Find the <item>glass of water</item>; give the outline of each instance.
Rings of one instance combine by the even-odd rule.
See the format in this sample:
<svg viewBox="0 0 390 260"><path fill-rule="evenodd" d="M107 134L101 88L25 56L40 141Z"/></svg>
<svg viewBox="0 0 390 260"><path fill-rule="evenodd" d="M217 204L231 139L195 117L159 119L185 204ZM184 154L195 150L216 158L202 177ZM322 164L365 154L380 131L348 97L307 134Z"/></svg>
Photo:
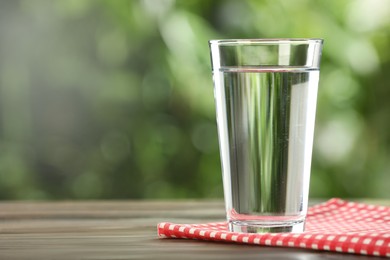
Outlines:
<svg viewBox="0 0 390 260"><path fill-rule="evenodd" d="M303 232L307 210L310 174L320 61L323 40L319 39L243 39L241 40L210 40L210 44L220 151L222 165L225 203L230 231L251 233L274 232Z"/></svg>

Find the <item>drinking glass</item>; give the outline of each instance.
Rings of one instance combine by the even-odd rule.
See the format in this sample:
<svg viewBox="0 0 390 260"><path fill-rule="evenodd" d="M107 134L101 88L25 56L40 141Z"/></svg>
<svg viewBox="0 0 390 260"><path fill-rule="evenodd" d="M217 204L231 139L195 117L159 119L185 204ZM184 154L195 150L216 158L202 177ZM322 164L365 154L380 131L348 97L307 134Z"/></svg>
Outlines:
<svg viewBox="0 0 390 260"><path fill-rule="evenodd" d="M228 223L230 231L254 233L269 232L303 232L307 210L311 162L320 62L323 40L319 39L230 39L209 41L210 46L220 153L222 166L225 203Z"/></svg>

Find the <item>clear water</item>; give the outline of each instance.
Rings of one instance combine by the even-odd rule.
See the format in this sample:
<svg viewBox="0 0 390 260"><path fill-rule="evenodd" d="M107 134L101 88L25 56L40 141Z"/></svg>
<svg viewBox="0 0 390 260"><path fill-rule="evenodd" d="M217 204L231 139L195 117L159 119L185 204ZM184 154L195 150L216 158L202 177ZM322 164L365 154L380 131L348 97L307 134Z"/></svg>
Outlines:
<svg viewBox="0 0 390 260"><path fill-rule="evenodd" d="M243 222L271 226L291 222L303 221L306 214L315 116L319 71L300 68L262 67L234 68L228 67L214 72L214 86L221 157L222 163L225 200L228 220L235 223Z"/></svg>

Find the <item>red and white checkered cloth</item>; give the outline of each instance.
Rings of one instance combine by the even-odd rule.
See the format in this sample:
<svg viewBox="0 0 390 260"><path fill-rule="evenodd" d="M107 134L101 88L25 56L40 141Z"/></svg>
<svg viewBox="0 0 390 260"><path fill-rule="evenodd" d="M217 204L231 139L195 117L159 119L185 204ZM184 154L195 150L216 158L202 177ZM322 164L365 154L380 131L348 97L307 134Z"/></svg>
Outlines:
<svg viewBox="0 0 390 260"><path fill-rule="evenodd" d="M162 223L158 224L158 236L161 238L181 238L254 244L271 246L294 247L357 254L390 257L390 207L369 205L361 203L350 202L339 199L332 199L327 202L309 208L307 218L305 232L300 234L286 233L267 233L261 234L228 232L227 222L210 223L204 224L182 224Z"/></svg>

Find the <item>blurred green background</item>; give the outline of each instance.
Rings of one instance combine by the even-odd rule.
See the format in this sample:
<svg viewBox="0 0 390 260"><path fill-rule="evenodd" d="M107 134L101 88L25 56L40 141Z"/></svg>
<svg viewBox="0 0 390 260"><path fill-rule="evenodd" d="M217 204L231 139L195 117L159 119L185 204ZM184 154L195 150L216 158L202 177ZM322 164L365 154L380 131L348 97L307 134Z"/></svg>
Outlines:
<svg viewBox="0 0 390 260"><path fill-rule="evenodd" d="M318 198L343 197L390 198L390 19L390 1L382 0L297 0L293 1L267 0L239 1L175 0L2 0L0 4L0 199L110 199L141 198L219 198L223 196L208 45L208 39L229 38L316 37L325 39L321 73L313 157L310 196Z"/></svg>

